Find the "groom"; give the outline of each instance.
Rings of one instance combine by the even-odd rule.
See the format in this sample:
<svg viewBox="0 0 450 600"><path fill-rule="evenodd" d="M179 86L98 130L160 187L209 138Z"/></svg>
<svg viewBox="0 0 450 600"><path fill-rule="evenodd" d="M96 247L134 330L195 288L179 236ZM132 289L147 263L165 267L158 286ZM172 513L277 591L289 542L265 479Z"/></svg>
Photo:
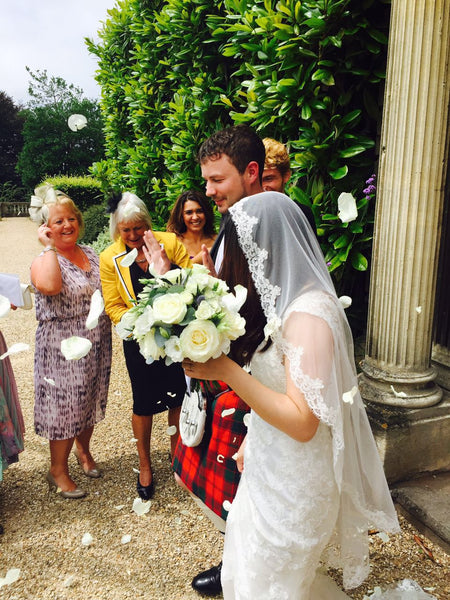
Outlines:
<svg viewBox="0 0 450 600"><path fill-rule="evenodd" d="M175 453L174 466L176 480L191 493L219 530L224 532L227 511L223 504L233 500L240 477L238 466L234 457L246 435L246 427L242 421L249 407L231 390L226 390L216 396L208 407L212 413L207 420L204 437L201 444L194 448L188 448L179 442ZM202 175L206 184L206 195L213 200L222 216L219 233L210 255L204 250L204 263L213 275L219 272L224 252L224 227L229 217L228 209L243 198L263 192L262 181L265 159L265 149L261 138L248 126L233 126L215 133L202 144L198 154ZM203 594L217 594L221 592L221 563L197 575L192 582L193 588ZM223 412L226 408L228 415L223 419ZM229 416L229 408L236 409ZM243 463L239 462L240 471Z"/></svg>

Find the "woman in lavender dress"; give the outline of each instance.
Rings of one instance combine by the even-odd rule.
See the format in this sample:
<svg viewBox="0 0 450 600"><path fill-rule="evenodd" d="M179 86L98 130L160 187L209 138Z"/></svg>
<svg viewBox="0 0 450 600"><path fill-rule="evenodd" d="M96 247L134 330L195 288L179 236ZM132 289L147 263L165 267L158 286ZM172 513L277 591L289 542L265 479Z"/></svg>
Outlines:
<svg viewBox="0 0 450 600"><path fill-rule="evenodd" d="M36 313L39 323L36 334L35 363L35 430L37 434L49 439L51 464L47 477L49 487L55 489L65 498L82 498L86 493L77 487L68 471L68 457L74 444L74 452L86 476L96 478L102 475L90 453L90 441L95 424L104 419L108 390L111 360L111 332L109 319L104 312L100 317L97 327L87 330L86 323L94 291L101 289L98 257L91 248L76 244L83 223L81 214L70 198L48 186L44 191L38 188L44 199L41 213L44 223L38 228L38 238L45 248L31 265L31 280L36 289ZM89 339L93 346L87 355L77 360L66 360L61 351L61 340L76 336Z"/></svg>

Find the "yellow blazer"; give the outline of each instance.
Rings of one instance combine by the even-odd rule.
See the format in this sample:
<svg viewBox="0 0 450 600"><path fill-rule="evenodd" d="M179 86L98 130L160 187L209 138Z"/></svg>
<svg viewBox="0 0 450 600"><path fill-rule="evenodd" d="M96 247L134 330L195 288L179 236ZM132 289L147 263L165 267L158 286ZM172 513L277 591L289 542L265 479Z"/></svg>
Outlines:
<svg viewBox="0 0 450 600"><path fill-rule="evenodd" d="M114 324L118 323L126 311L133 306L133 302L136 298L133 289L129 268L121 265L121 260L126 254L126 245L120 238L100 253L100 275L105 306L105 310ZM153 231L155 237L159 243L163 243L167 255L171 263L183 268L192 266L189 256L183 244L179 241L174 233ZM143 271L143 278L146 276Z"/></svg>

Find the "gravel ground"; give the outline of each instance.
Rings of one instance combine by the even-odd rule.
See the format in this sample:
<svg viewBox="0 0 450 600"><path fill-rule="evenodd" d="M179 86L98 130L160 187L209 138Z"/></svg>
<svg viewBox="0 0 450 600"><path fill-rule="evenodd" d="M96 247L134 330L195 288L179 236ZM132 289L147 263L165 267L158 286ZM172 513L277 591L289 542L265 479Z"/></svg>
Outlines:
<svg viewBox="0 0 450 600"><path fill-rule="evenodd" d="M15 583L0 588L0 598L11 600L68 600L74 598L88 600L143 598L147 600L181 600L200 597L190 588L191 577L201 570L219 562L222 548L221 537L184 492L175 485L168 456L169 444L166 415L158 415L155 419L152 450L156 490L148 515L138 516L131 510L134 498L137 461L131 426L131 392L119 340L114 338L113 363L106 419L96 427L93 438L93 453L105 475L99 480L90 480L83 475L74 458L70 459L71 471L77 483L90 493L82 500L65 500L48 491L45 478L49 463L48 441L33 434L33 354L36 323L34 312L18 309L2 319L0 326L9 346L16 342L29 343L30 350L11 357L26 425L25 451L21 454L19 462L8 469L0 486L0 520L5 530L0 539L0 579L11 568L20 568L20 577ZM450 556L422 535L401 516L402 532L386 542L377 534L373 534L371 548L372 573L366 584L348 594L352 599L359 600L376 585L383 587L393 581L411 577L440 600L450 599ZM26 218L8 218L0 221L0 272L19 274L23 282L28 280L30 262L40 250L36 237L37 226ZM91 533L92 544L84 547L81 542L84 533ZM434 558L429 558L417 540L422 542ZM121 540L124 535L131 535L131 541L124 545Z"/></svg>

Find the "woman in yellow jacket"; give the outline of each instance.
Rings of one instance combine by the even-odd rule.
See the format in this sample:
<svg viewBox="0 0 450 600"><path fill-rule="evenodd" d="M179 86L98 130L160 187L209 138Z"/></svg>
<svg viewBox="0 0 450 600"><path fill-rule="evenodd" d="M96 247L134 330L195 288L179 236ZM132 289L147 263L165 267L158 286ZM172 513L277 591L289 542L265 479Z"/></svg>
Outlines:
<svg viewBox="0 0 450 600"><path fill-rule="evenodd" d="M143 201L131 192L126 192L110 201L110 233L114 242L100 254L100 274L106 311L114 324L118 323L126 312L133 306L133 301L144 288L139 279L148 277L148 253L144 236L145 232L151 229L151 217ZM178 428L179 413L186 387L184 373L180 364L165 365L164 360L156 361L149 365L140 353L138 344L133 340L125 340L123 344L126 363L133 391L133 407L132 424L134 436L136 440L140 466L140 471L137 478L137 492L142 499L147 500L152 497L154 490L153 476L151 466L150 445L153 415L168 410L168 423ZM155 231L153 241L163 247L168 258L174 267L190 267L191 262L186 249L173 233ZM131 266L124 266L122 262L126 255L135 248L138 254ZM176 444L178 435L172 435L171 440L171 449L173 454Z"/></svg>

